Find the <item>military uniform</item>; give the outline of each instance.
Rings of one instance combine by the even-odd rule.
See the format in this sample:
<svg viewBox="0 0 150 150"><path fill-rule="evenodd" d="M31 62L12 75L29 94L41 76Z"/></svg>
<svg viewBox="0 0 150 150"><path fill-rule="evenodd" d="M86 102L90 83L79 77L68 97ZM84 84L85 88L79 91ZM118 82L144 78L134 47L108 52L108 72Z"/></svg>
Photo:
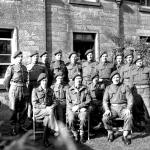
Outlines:
<svg viewBox="0 0 150 150"><path fill-rule="evenodd" d="M75 122L74 122L77 116L79 118L80 124L80 128L79 126L80 131L80 135L83 135L84 131L85 122L86 122L87 113L88 113L87 111L89 104L91 100L89 93L86 87L82 85L78 90L74 85L68 89L66 94L67 108L67 117L69 124L70 127L74 135L77 134L75 128ZM75 112L72 111L72 107L74 106L79 106L79 109Z"/></svg>
<svg viewBox="0 0 150 150"><path fill-rule="evenodd" d="M53 89L56 100L58 104L56 108L57 118L59 120L65 123L66 119L66 91L68 87L69 86L62 85L64 84L59 85L55 83L55 84L50 87Z"/></svg>
<svg viewBox="0 0 150 150"><path fill-rule="evenodd" d="M33 89L32 95L32 99L33 111L34 115L37 120L43 119L43 123L45 127L49 127L51 129L55 131L58 131L58 128L54 113L54 108L55 108L57 104L55 100L55 96L54 95L53 90L48 88L46 91L42 89L42 87L40 86L38 87Z"/></svg>
<svg viewBox="0 0 150 150"><path fill-rule="evenodd" d="M103 63L100 62L97 66L97 69L99 73L99 78L104 80L102 82L102 83L104 87L104 90L106 86L110 84L110 76L113 70L113 64L109 62Z"/></svg>
<svg viewBox="0 0 150 150"><path fill-rule="evenodd" d="M82 72L83 80L83 84L88 86L88 85L92 83L91 76L92 73L94 73L98 72L97 67L96 69L97 62L94 61L90 62L86 61L82 63Z"/></svg>
<svg viewBox="0 0 150 150"><path fill-rule="evenodd" d="M77 62L78 63L74 64L69 63L67 66L68 73L69 85L71 85L72 87L73 83L73 75L77 72L82 73L82 68L81 64Z"/></svg>
<svg viewBox="0 0 150 150"><path fill-rule="evenodd" d="M13 112L12 116L10 120L11 120L12 126L16 126L17 121L20 125L23 125L26 118L26 103L27 89L26 85L27 79L27 70L25 66L21 64L12 64L7 68L4 80L4 84L7 90L9 90L9 106L10 108ZM19 52L17 52L14 58L17 57ZM20 54L22 54L21 52Z"/></svg>
<svg viewBox="0 0 150 150"><path fill-rule="evenodd" d="M123 130L126 131L131 131L132 127L132 116L131 112L129 116L125 115L125 110L128 109L131 111L132 111L133 102L133 98L132 93L131 94L129 87L123 84L116 85L112 84L107 87L106 88L103 99L103 106L105 111L110 110L111 112L111 116L103 115L103 122L106 130L112 130L112 127L111 120L119 116L120 117L124 120L124 125Z"/></svg>
<svg viewBox="0 0 150 150"><path fill-rule="evenodd" d="M146 118L144 119L148 119L150 116L150 68L143 66L139 68L136 66L135 66L133 71L132 72L131 76L131 80L133 87L133 91L135 102L136 112L140 112L138 114L142 114L140 115L142 116L138 115L137 121L138 120L143 119L142 115L143 113L142 104L143 102L144 106L145 112L144 110L145 116ZM137 114L135 114L135 116L136 118Z"/></svg>
<svg viewBox="0 0 150 150"><path fill-rule="evenodd" d="M68 83L68 75L67 77L68 74L66 66L64 62L65 61L59 60L61 61L53 61L51 64L51 68L50 66L53 78L52 81L53 79L52 83L54 84L56 82L55 79L55 75L61 72L63 73L64 81L65 84Z"/></svg>

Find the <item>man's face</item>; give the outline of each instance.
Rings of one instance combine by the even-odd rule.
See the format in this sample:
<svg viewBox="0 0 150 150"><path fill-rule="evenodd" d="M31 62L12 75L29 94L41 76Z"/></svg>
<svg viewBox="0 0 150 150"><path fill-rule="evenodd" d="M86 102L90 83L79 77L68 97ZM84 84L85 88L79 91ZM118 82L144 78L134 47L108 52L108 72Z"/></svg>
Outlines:
<svg viewBox="0 0 150 150"><path fill-rule="evenodd" d="M42 62L45 64L48 60L48 54L44 54L42 57Z"/></svg>
<svg viewBox="0 0 150 150"><path fill-rule="evenodd" d="M123 60L122 56L117 56L116 59L117 64L120 65L121 64Z"/></svg>
<svg viewBox="0 0 150 150"><path fill-rule="evenodd" d="M55 59L59 61L62 59L62 55L63 54L59 53L55 55Z"/></svg>
<svg viewBox="0 0 150 150"><path fill-rule="evenodd" d="M129 64L133 62L133 56L132 55L128 55L126 58L127 63L129 63Z"/></svg>
<svg viewBox="0 0 150 150"><path fill-rule="evenodd" d="M93 83L96 84L98 83L99 79L99 77L97 75L94 79L93 77Z"/></svg>
<svg viewBox="0 0 150 150"><path fill-rule="evenodd" d="M120 76L121 75L117 74L113 76L112 79L113 84L114 84L116 85L120 83Z"/></svg>
<svg viewBox="0 0 150 150"><path fill-rule="evenodd" d="M108 56L107 54L103 54L101 57L101 62L107 62Z"/></svg>
<svg viewBox="0 0 150 150"><path fill-rule="evenodd" d="M144 60L140 59L136 61L136 66L138 67L142 67L143 63L143 61Z"/></svg>
<svg viewBox="0 0 150 150"><path fill-rule="evenodd" d="M21 54L19 55L15 58L15 62L18 64L21 64L22 63L23 55Z"/></svg>
<svg viewBox="0 0 150 150"><path fill-rule="evenodd" d="M76 86L80 86L82 82L82 78L79 76L78 75L75 79L75 84Z"/></svg>
<svg viewBox="0 0 150 150"><path fill-rule="evenodd" d="M76 54L72 54L70 58L71 63L75 63L77 59L77 55Z"/></svg>
<svg viewBox="0 0 150 150"><path fill-rule="evenodd" d="M93 53L88 53L87 56L87 61L92 61L93 59Z"/></svg>
<svg viewBox="0 0 150 150"><path fill-rule="evenodd" d="M56 79L56 83L59 84L61 84L63 80L63 76L58 76Z"/></svg>
<svg viewBox="0 0 150 150"><path fill-rule="evenodd" d="M47 86L48 79L47 78L43 78L45 79L41 80L40 85L41 85L44 90Z"/></svg>
<svg viewBox="0 0 150 150"><path fill-rule="evenodd" d="M39 58L39 55L37 53L35 56L34 54L31 58L32 63L37 63Z"/></svg>

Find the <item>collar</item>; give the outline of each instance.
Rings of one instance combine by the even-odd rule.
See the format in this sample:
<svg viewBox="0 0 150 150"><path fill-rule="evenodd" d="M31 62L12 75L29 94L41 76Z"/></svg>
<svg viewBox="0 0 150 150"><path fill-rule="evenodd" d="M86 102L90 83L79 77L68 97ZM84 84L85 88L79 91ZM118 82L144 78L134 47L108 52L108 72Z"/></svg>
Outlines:
<svg viewBox="0 0 150 150"><path fill-rule="evenodd" d="M74 85L69 89L72 91L74 91L74 93L80 92L84 89L86 88L83 84L78 90Z"/></svg>

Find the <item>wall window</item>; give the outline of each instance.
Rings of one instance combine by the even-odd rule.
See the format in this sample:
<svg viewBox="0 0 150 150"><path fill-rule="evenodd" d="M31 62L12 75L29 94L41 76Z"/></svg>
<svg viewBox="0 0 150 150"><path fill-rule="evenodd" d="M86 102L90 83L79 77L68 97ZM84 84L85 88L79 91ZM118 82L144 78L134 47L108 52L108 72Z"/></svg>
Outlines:
<svg viewBox="0 0 150 150"><path fill-rule="evenodd" d="M142 0L140 1L141 5L148 6L150 6L150 0Z"/></svg>
<svg viewBox="0 0 150 150"><path fill-rule="evenodd" d="M11 58L12 52L16 51L17 48L16 43L16 37L15 39L16 33L15 35L16 31L15 29L4 29L0 28L0 85L3 84L3 81L5 73L7 68L10 64L11 62Z"/></svg>
<svg viewBox="0 0 150 150"><path fill-rule="evenodd" d="M140 40L146 42L146 44L150 44L150 37L148 36L140 36Z"/></svg>
<svg viewBox="0 0 150 150"><path fill-rule="evenodd" d="M69 0L69 3L73 4L77 4L88 5L92 5L99 6L100 4L100 0Z"/></svg>

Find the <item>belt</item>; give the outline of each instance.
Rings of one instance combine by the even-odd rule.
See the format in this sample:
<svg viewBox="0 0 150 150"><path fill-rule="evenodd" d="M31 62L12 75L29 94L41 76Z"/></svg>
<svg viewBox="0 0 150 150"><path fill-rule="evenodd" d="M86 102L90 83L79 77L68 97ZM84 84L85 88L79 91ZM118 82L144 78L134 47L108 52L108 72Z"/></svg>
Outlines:
<svg viewBox="0 0 150 150"><path fill-rule="evenodd" d="M148 85L135 85L136 88L149 88L150 86Z"/></svg>
<svg viewBox="0 0 150 150"><path fill-rule="evenodd" d="M9 84L16 86L26 86L26 84L24 83L19 83L21 82L15 83L17 82L12 82Z"/></svg>

